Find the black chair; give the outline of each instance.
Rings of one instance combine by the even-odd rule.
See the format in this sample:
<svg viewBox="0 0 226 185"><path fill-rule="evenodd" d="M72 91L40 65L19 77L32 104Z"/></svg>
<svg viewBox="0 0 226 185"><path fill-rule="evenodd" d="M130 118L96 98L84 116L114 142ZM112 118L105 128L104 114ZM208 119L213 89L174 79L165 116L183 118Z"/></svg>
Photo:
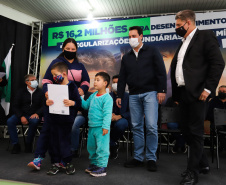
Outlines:
<svg viewBox="0 0 226 185"><path fill-rule="evenodd" d="M130 126L128 126L127 129L126 129L124 134L123 134L122 138L119 139L119 143L122 143L124 147L124 143L126 143L126 158L128 162L129 156L129 143L130 145L130 154L132 157L133 153L133 145L132 147L133 143L133 136L132 131Z"/></svg>
<svg viewBox="0 0 226 185"><path fill-rule="evenodd" d="M214 108L214 124L213 122L214 128L214 133L216 137L216 151L217 165L217 169L219 169L219 145L218 138L219 134L221 134L226 135L226 131L221 131L217 130L217 126L221 126L226 125L226 109L224 109ZM212 145L213 149L214 151L214 145Z"/></svg>
<svg viewBox="0 0 226 185"><path fill-rule="evenodd" d="M80 129L79 142L78 157L81 157L82 149L85 145L87 141L88 133L88 119L82 126Z"/></svg>
<svg viewBox="0 0 226 185"><path fill-rule="evenodd" d="M167 151L169 154L170 143L169 138L170 134L174 133L178 133L181 134L181 130L177 129L176 130L170 129L166 129L162 128L162 125L165 123L174 122L178 123L180 121L181 117L180 111L179 107L166 107L162 106L160 107L159 118L159 127L158 132L160 136L160 140L158 153L159 152L161 152L162 141L162 137L164 133L167 135Z"/></svg>

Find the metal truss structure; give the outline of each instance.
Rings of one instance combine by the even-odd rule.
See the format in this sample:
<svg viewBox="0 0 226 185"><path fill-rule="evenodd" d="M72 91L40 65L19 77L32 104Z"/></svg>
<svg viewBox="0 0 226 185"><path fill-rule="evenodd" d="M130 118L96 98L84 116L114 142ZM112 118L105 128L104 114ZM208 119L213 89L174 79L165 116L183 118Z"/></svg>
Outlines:
<svg viewBox="0 0 226 185"><path fill-rule="evenodd" d="M32 30L31 37L30 52L29 57L28 70L28 74L34 74L37 78L39 75L40 57L41 53L41 39L43 27L43 23L40 21L38 22L32 22Z"/></svg>

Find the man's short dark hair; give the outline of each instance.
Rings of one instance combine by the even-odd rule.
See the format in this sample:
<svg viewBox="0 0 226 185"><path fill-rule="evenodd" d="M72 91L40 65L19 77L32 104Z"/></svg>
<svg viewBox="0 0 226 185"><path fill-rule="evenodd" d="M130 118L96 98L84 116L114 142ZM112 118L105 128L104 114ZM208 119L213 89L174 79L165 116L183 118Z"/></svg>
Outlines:
<svg viewBox="0 0 226 185"><path fill-rule="evenodd" d="M130 27L129 30L129 31L133 30L137 30L139 35L141 35L142 34L143 36L143 32L142 28L139 26L132 26L134 27Z"/></svg>
<svg viewBox="0 0 226 185"><path fill-rule="evenodd" d="M119 75L117 74L118 75L114 75L112 78L112 80L117 79L115 78L119 79Z"/></svg>
<svg viewBox="0 0 226 185"><path fill-rule="evenodd" d="M51 70L55 69L60 72L62 72L60 73L66 72L67 75L68 73L68 67L66 63L64 62L58 62L54 64L53 64L51 68Z"/></svg>
<svg viewBox="0 0 226 185"><path fill-rule="evenodd" d="M104 81L108 82L107 83L106 89L109 85L110 83L110 77L108 73L104 72L98 72L95 76L95 77L100 76L104 79Z"/></svg>
<svg viewBox="0 0 226 185"><path fill-rule="evenodd" d="M180 19L184 21L188 20L188 19L195 23L196 17L195 12L191 10L183 10L179 12L176 14L175 20Z"/></svg>
<svg viewBox="0 0 226 185"><path fill-rule="evenodd" d="M36 76L32 74L28 74L24 76L24 81L26 81L24 82L29 81L30 76L31 77L35 77Z"/></svg>

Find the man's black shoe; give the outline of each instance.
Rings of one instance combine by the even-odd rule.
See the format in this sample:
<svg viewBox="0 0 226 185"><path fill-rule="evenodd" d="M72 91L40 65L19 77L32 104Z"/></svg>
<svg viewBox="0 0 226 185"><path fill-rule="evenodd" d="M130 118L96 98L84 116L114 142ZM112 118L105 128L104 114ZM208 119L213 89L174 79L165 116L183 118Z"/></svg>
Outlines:
<svg viewBox="0 0 226 185"><path fill-rule="evenodd" d="M145 164L143 162L135 159L133 159L129 161L124 164L124 167L130 168L143 166Z"/></svg>
<svg viewBox="0 0 226 185"><path fill-rule="evenodd" d="M13 154L19 154L21 150L20 144L18 143L16 144L14 144L11 152Z"/></svg>
<svg viewBox="0 0 226 185"><path fill-rule="evenodd" d="M200 175L201 173L204 174L208 174L210 170L210 168L208 167L202 167L199 171Z"/></svg>
<svg viewBox="0 0 226 185"><path fill-rule="evenodd" d="M149 160L147 163L147 170L149 171L156 172L157 170L157 166L155 161L153 160Z"/></svg>
<svg viewBox="0 0 226 185"><path fill-rule="evenodd" d="M185 171L181 173L181 177L185 177L189 171L187 168Z"/></svg>
<svg viewBox="0 0 226 185"><path fill-rule="evenodd" d="M184 178L183 176L182 182L181 180L180 185L195 185L198 181L198 177L194 172L187 170L187 172L185 176Z"/></svg>

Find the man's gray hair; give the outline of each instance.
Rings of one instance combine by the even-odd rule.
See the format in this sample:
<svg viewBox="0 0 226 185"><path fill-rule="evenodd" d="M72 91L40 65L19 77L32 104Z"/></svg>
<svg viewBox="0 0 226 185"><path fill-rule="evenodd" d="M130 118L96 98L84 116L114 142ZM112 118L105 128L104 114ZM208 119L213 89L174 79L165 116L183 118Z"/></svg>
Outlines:
<svg viewBox="0 0 226 185"><path fill-rule="evenodd" d="M195 23L196 17L195 12L191 10L183 10L179 12L176 14L175 20L180 19L184 21L188 20L188 19Z"/></svg>
<svg viewBox="0 0 226 185"><path fill-rule="evenodd" d="M30 77L34 77L36 76L32 74L28 74L24 76L25 83L27 80L28 82Z"/></svg>

